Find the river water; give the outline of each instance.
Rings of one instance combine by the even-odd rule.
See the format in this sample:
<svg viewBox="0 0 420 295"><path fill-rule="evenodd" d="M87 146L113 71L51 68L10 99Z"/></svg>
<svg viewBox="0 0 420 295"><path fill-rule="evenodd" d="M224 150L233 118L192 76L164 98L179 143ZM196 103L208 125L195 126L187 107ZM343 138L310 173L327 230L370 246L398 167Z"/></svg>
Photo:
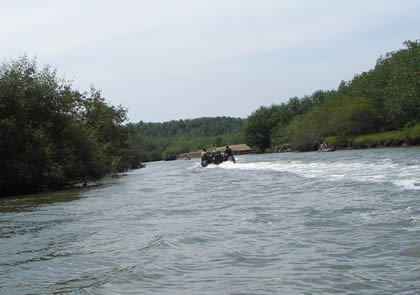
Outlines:
<svg viewBox="0 0 420 295"><path fill-rule="evenodd" d="M199 160L149 163L146 168L129 172L117 178L105 179L102 185L84 189L0 199L0 294L283 294L420 294L420 147L341 151L326 153L292 153L237 156L237 164L229 163L201 168Z"/></svg>

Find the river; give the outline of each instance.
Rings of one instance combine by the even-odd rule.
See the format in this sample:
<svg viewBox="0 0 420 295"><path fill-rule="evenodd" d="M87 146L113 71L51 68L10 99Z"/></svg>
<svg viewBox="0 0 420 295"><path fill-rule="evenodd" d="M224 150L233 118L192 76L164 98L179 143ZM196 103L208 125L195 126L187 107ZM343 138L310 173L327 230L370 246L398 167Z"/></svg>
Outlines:
<svg viewBox="0 0 420 295"><path fill-rule="evenodd" d="M237 162L202 168L197 159L149 163L145 169L131 171L117 178L103 179L103 185L88 188L0 199L0 294L282 294L420 294L420 147L339 151L324 153L288 153L237 156Z"/></svg>

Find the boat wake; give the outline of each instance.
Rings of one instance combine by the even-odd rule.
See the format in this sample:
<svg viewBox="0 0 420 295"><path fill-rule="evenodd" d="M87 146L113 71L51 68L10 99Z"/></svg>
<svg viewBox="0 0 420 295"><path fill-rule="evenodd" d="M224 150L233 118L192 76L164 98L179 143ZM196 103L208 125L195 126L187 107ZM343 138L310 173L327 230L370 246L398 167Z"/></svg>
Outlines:
<svg viewBox="0 0 420 295"><path fill-rule="evenodd" d="M406 165L395 163L387 159L384 160L379 163L349 162L316 162L294 161L288 161L284 159L280 161L246 163L223 163L220 167L224 169L262 170L291 173L306 178L321 178L333 181L350 180L359 182L380 183L384 183L389 182L404 189L416 190L420 190L420 165Z"/></svg>

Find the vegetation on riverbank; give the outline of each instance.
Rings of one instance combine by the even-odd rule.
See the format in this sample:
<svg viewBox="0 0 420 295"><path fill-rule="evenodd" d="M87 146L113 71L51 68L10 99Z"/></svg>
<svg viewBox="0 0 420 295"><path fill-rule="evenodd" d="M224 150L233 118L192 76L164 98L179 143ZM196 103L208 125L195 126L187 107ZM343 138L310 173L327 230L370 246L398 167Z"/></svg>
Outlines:
<svg viewBox="0 0 420 295"><path fill-rule="evenodd" d="M48 67L38 70L35 60L30 60L25 56L0 66L0 195L6 195L61 188L93 179L98 179L107 174L116 172L140 165L138 151L129 148L127 141L133 130L121 124L127 119L125 108L108 105L99 91L92 88L89 92L82 92L72 89L71 84L58 77L55 71Z"/></svg>
<svg viewBox="0 0 420 295"><path fill-rule="evenodd" d="M318 148L320 141L326 138L335 146L342 147L376 146L406 144L418 144L418 130L420 122L420 47L418 42L404 41L405 48L395 52L391 52L378 59L375 68L356 76L350 81L342 81L337 90L317 91L311 95L300 98L292 98L286 103L267 107L263 106L251 114L245 122L245 140L248 145L260 151L264 151L274 146L289 145L295 150L304 151L314 150ZM367 136L361 136L365 134L372 134Z"/></svg>
<svg viewBox="0 0 420 295"><path fill-rule="evenodd" d="M353 148L367 148L390 147L396 146L419 145L420 143L420 124L417 124L413 127L407 127L400 130L396 130L385 132L355 136L336 136L326 137L325 140L331 147L340 149Z"/></svg>

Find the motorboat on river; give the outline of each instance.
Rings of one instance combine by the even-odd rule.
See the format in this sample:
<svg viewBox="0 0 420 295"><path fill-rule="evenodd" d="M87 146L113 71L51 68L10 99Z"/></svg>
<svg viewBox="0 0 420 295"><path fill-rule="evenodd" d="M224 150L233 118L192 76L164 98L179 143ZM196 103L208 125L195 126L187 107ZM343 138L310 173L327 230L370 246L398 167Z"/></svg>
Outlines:
<svg viewBox="0 0 420 295"><path fill-rule="evenodd" d="M204 167L208 166L208 164L213 164L218 165L226 161L230 161L234 163L236 162L236 161L233 155L229 155L225 153L223 153L219 151L214 151L216 152L208 152L202 157L201 162L201 166Z"/></svg>

